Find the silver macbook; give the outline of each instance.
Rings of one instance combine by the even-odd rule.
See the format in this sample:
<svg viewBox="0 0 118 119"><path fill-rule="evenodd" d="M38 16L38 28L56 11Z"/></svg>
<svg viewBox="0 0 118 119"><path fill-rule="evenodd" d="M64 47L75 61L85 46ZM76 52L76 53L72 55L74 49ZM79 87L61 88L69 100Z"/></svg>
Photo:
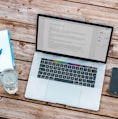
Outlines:
<svg viewBox="0 0 118 119"><path fill-rule="evenodd" d="M109 26L101 25L79 21L68 19L50 16L46 15L38 14L37 19L37 24L36 45L36 49L33 60L26 89L25 96L27 98L43 101L54 103L62 104L75 107L88 109L97 111L99 108L105 72L107 56L113 29L113 27Z"/></svg>

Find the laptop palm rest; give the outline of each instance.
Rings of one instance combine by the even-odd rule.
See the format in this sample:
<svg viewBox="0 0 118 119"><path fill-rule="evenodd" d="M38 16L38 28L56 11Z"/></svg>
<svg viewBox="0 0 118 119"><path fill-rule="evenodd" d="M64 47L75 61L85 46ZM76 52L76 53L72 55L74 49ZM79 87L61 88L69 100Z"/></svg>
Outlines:
<svg viewBox="0 0 118 119"><path fill-rule="evenodd" d="M78 106L79 104L80 99L79 98L81 94L81 87L74 85L61 82L54 81L50 81L49 80L47 89L46 94L46 98L45 96L46 101L56 103L64 104L72 106Z"/></svg>

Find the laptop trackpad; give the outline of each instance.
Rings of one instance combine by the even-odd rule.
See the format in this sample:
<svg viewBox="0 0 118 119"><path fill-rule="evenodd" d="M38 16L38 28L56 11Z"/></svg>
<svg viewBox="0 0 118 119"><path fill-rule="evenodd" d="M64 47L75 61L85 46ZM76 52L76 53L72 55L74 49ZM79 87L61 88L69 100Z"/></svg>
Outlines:
<svg viewBox="0 0 118 119"><path fill-rule="evenodd" d="M78 106L79 104L80 98L79 100L81 89L82 88L77 85L74 85L66 83L54 81L49 81L49 82L46 93L46 101L56 103L64 104L72 106Z"/></svg>

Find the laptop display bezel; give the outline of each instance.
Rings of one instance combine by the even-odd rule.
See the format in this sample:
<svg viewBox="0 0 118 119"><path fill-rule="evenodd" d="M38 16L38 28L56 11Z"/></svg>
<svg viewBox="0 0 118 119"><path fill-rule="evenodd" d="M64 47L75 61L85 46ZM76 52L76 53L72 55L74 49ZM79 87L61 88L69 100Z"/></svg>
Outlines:
<svg viewBox="0 0 118 119"><path fill-rule="evenodd" d="M112 35L113 31L113 27L111 26L99 24L87 22L77 20L64 18L62 17L53 16L49 15L42 14L38 14L37 17L37 21L36 36L36 48L35 46L36 49L34 50L38 51L50 54L63 56L67 57L76 58L89 61L97 62L106 63L107 59L110 46ZM39 27L38 29L39 23L39 17L41 16L51 18L63 20L75 22L86 24L98 26L109 28L111 28L111 32L110 36L109 43L106 55L105 61L96 60L85 58L72 56L64 54L57 53L51 52L40 50L37 49L38 39L38 35Z"/></svg>

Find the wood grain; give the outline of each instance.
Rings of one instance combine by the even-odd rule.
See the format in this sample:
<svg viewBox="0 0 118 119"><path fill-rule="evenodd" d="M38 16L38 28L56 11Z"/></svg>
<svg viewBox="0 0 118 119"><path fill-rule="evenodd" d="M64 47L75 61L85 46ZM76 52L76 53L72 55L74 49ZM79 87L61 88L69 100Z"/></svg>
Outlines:
<svg viewBox="0 0 118 119"><path fill-rule="evenodd" d="M67 1L73 2L86 4L98 6L107 7L111 8L118 9L118 1L116 0L103 0L105 1L101 0L83 0L85 1L81 0L64 0Z"/></svg>
<svg viewBox="0 0 118 119"><path fill-rule="evenodd" d="M23 80L27 80L29 75L31 64L31 62L24 61L18 60L16 60L16 70L17 70L19 74L19 78ZM105 75L107 76L111 76L111 71L113 67L118 67L118 60L113 58L108 58L107 62L106 71Z"/></svg>
<svg viewBox="0 0 118 119"><path fill-rule="evenodd" d="M33 43L35 43L36 39L36 25L31 25L17 22L4 20L0 20L0 30L8 29L10 32L10 38L15 40L28 42Z"/></svg>
<svg viewBox="0 0 118 119"><path fill-rule="evenodd" d="M29 103L29 101L37 104L50 105L54 107L58 107L65 108L78 111L81 111L94 114L98 114L106 116L116 117L118 116L117 112L118 108L117 109L118 104L117 99L112 97L102 96L100 110L97 112L92 111L78 108L75 108L71 107L57 104L49 103L38 101L25 99L24 96L26 86L26 82L19 80L19 91L14 95L10 95L6 93L3 89L4 88L0 86L0 96L8 97L14 99L12 98L17 99L24 101L28 101ZM111 106L115 107L111 110L109 110L113 107ZM0 101L0 107L1 105L2 101L1 103ZM27 111L27 109L22 110L25 111L23 110ZM24 102L24 104L26 103L28 102Z"/></svg>
<svg viewBox="0 0 118 119"><path fill-rule="evenodd" d="M118 44L117 40L112 40L110 46L109 51L109 55L108 53L109 57L118 58Z"/></svg>
<svg viewBox="0 0 118 119"><path fill-rule="evenodd" d="M35 25L31 25L17 22L10 21L4 20L0 20L0 30L8 29L10 31L10 35L11 39L19 41L23 41L29 43L36 43L36 23ZM117 35L113 34L112 38L112 42L114 39L118 39ZM113 45L115 45L116 42L117 45L117 41L112 44Z"/></svg>
<svg viewBox="0 0 118 119"><path fill-rule="evenodd" d="M107 8L96 6L88 5L79 3L75 3L64 1L56 0L58 1L47 0L49 1L38 0L34 0L30 2L31 1L25 0L27 1L21 0L18 2L19 1L9 0L11 1L7 0L3 1L4 0L0 0L0 11L2 11L2 13L0 13L0 19L4 20L16 21L21 23L25 23L29 24L36 25L36 18L38 13L42 13L47 14L59 16L71 18L85 21L90 22L98 23L103 24L114 26L114 37L115 39L118 38L118 14L117 16L118 12L116 9Z"/></svg>
<svg viewBox="0 0 118 119"><path fill-rule="evenodd" d="M27 79L27 75L22 73L24 73L23 69L24 71L27 67L28 69L28 70L27 74L29 74L29 69L30 71L31 64L33 57L33 56L35 49L35 44L28 43L19 41L16 41L12 40L13 49L15 58L18 59L15 61L20 63L17 64L16 62L16 66L19 71L19 73L24 74L22 76L21 78L26 80ZM118 52L117 48L118 50L117 46L118 44L116 40L113 40L111 44L111 47L109 51L109 57L107 59L106 74L108 76L112 75L111 74L111 71L113 67L118 67L118 60L115 58L118 58ZM22 62L21 64L19 60L23 60L24 62L24 63ZM28 61L30 62L27 62Z"/></svg>
<svg viewBox="0 0 118 119"><path fill-rule="evenodd" d="M15 94L17 95L8 95L4 90L2 84L0 84L1 85L0 88L0 96L3 96L17 99L26 100L28 100L24 98L24 94L26 89L27 81L24 81L19 79L18 83L19 85L19 89L17 93ZM110 96L109 92L108 91L109 87L110 77L105 76L103 88L102 95L106 96ZM41 101L38 103L43 103ZM21 77L20 75L19 77ZM45 104L44 102L43 104Z"/></svg>
<svg viewBox="0 0 118 119"><path fill-rule="evenodd" d="M35 50L35 44L32 44L20 41L16 41L12 40L12 46L15 58L18 59L28 61L32 62L30 61L32 61Z"/></svg>
<svg viewBox="0 0 118 119"><path fill-rule="evenodd" d="M75 119L111 119L118 118L118 98L111 96L108 92L109 86L112 67L118 67L118 0L90 0L92 1L86 0L29 0L0 0L0 30L6 29L10 30L14 55L15 55L16 69L19 75L19 88L18 92L14 95L10 95L5 92L3 88L2 84L0 84L0 118L17 119ZM112 39L107 59L107 63L106 67L105 78L102 92L102 96L100 106L100 110L97 112L84 109L76 108L63 105L34 100L26 99L24 96L26 88L28 78L35 49L36 37L36 19L38 13L46 14L50 15L63 17L90 22L113 26L114 28Z"/></svg>
<svg viewBox="0 0 118 119"><path fill-rule="evenodd" d="M10 99L2 97L1 96L0 103L0 116L2 117L6 117L14 119L27 119L25 118L30 119L79 119L77 118L82 119L104 119L102 118L107 119L113 119L113 118L102 116L96 115L92 115L88 113L84 114L83 112L75 111L59 108L49 106L38 104L27 102L22 101L18 100ZM114 116L116 116L115 114Z"/></svg>
<svg viewBox="0 0 118 119"><path fill-rule="evenodd" d="M16 60L16 64L15 68L19 75L19 79L26 80L27 80L29 75L31 64L31 62L22 61L18 60Z"/></svg>
<svg viewBox="0 0 118 119"><path fill-rule="evenodd" d="M21 41L16 41L12 40L12 44L14 53L16 59L19 59L28 61L32 61L33 55L35 51L35 44L25 42ZM117 40L112 40L110 45L109 52L108 56L112 58L118 58L118 44Z"/></svg>
<svg viewBox="0 0 118 119"><path fill-rule="evenodd" d="M19 73L20 74L21 74L19 78L25 80L29 79L28 78L29 73L31 65L31 62L24 61L16 60L16 68ZM111 76L111 71L113 67L118 67L118 60L113 58L108 58L106 68L106 74L105 72L106 76Z"/></svg>
<svg viewBox="0 0 118 119"><path fill-rule="evenodd" d="M118 59L110 58L108 58L107 61L106 70L106 74L107 76L111 76L111 71L113 67L118 67Z"/></svg>

